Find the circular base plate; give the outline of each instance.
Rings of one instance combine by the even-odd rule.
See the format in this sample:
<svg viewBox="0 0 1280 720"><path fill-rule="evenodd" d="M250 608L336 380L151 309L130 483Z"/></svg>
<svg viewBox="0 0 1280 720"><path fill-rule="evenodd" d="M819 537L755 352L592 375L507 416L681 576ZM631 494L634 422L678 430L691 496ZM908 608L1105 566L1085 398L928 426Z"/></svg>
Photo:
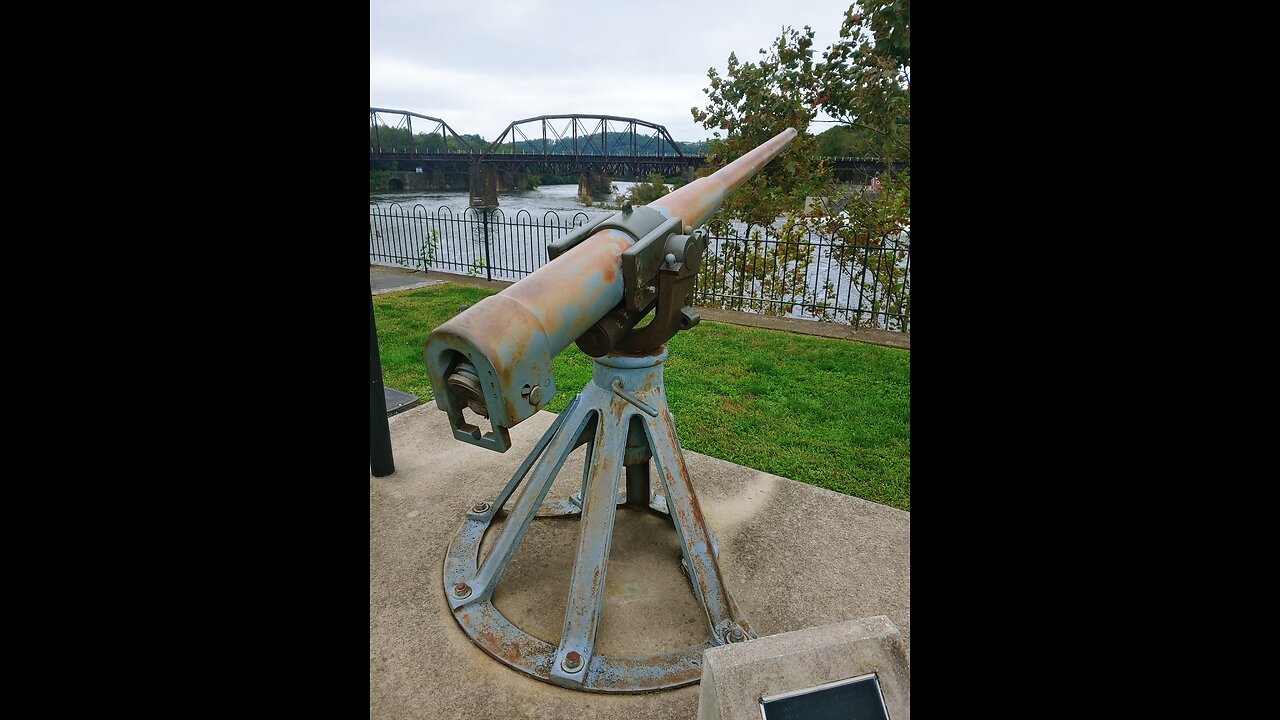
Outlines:
<svg viewBox="0 0 1280 720"><path fill-rule="evenodd" d="M702 652L713 644L709 641L666 653L644 657L591 656L584 670L569 674L558 668L552 673L554 660L558 648L531 635L515 626L494 607L490 597L475 596L459 599L453 593L455 584L475 575L480 544L489 523L488 519L469 516L451 541L445 556L443 590L456 620L473 642L496 660L542 681L584 691L638 693L674 688L698 682L701 675Z"/></svg>

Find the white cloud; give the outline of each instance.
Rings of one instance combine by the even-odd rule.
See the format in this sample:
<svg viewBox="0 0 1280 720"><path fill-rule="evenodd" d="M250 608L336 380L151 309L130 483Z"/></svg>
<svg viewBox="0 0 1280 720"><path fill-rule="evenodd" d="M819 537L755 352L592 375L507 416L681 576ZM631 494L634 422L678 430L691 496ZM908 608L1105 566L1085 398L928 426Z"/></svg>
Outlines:
<svg viewBox="0 0 1280 720"><path fill-rule="evenodd" d="M714 67L723 75L730 52L736 52L740 60L751 61L780 34L784 25L814 27L816 55L836 39L847 3L836 0L798 0L747 7L741 0L654 0L625 8L583 0L509 0L469 6L452 3L370 0L370 106L406 110L443 119L459 133L477 133L492 141L514 120L549 114L607 114L638 118L666 126L676 140L700 140L712 133L693 121L689 108L706 104L707 68Z"/></svg>

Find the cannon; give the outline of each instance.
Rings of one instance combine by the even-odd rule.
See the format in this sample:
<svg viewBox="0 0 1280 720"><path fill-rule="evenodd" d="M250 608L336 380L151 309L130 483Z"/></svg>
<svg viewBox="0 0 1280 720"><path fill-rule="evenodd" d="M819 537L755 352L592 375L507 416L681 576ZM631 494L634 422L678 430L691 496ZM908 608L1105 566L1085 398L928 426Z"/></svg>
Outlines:
<svg viewBox="0 0 1280 720"><path fill-rule="evenodd" d="M686 467L662 382L667 340L700 321L691 301L708 236L702 226L731 194L788 146L797 133L789 128L712 174L690 183L657 200L584 225L548 246L549 263L500 293L484 299L437 327L425 340L424 355L437 407L447 413L455 439L501 453L511 448L510 429L545 406L557 391L551 359L573 342L593 360L593 379L572 399L533 448L497 497L473 504L446 552L442 587L458 625L490 656L537 679L575 689L599 692L646 692L685 685L699 680L701 653L708 647L755 638L748 619L724 585L717 562L718 544L705 522ZM593 652L617 505L661 513L675 526L693 593L704 612L708 638L700 644L646 657L608 656ZM561 639L555 646L516 627L491 604L492 593L532 520L536 517L581 515L578 542ZM566 499L547 501L548 490L571 451L587 445L582 488ZM483 562L477 561L486 530L501 511L507 518ZM658 489L650 485L650 459L657 468ZM508 505L521 483L523 491Z"/></svg>

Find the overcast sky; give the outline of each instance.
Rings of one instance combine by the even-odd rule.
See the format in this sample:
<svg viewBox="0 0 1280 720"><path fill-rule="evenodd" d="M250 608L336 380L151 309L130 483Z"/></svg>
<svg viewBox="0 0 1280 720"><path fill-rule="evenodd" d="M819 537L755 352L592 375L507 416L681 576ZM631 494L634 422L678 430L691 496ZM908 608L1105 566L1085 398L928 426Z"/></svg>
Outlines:
<svg viewBox="0 0 1280 720"><path fill-rule="evenodd" d="M476 133L493 142L513 120L552 114L594 114L633 117L665 126L675 140L697 141L712 134L692 119L690 107L706 107L707 68L715 67L723 77L731 51L743 62L758 60L761 47L767 49L788 24L800 31L807 23L814 31L815 61L837 37L847 3L837 0L638 0L628 3L576 0L480 0L472 3L435 0L370 0L370 106L404 110L443 119L459 134ZM818 133L830 125L818 124L811 128Z"/></svg>

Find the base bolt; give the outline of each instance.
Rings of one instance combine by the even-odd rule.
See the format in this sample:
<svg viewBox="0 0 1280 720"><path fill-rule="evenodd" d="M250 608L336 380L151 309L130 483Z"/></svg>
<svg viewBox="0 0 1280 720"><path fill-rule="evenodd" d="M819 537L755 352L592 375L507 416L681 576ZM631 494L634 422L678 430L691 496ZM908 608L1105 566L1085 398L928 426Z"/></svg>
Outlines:
<svg viewBox="0 0 1280 720"><path fill-rule="evenodd" d="M725 638L728 643L737 643L745 641L746 639L745 633L739 628L735 627L727 632Z"/></svg>
<svg viewBox="0 0 1280 720"><path fill-rule="evenodd" d="M490 509L491 505L489 502L477 502L471 507L471 511L475 513L482 513L486 512Z"/></svg>
<svg viewBox="0 0 1280 720"><path fill-rule="evenodd" d="M469 596L472 591L468 584L464 582L459 582L454 587L454 596L458 598L465 598Z"/></svg>
<svg viewBox="0 0 1280 720"><path fill-rule="evenodd" d="M563 669L569 672L575 672L582 667L582 657L577 651L570 651L566 655L562 664Z"/></svg>

